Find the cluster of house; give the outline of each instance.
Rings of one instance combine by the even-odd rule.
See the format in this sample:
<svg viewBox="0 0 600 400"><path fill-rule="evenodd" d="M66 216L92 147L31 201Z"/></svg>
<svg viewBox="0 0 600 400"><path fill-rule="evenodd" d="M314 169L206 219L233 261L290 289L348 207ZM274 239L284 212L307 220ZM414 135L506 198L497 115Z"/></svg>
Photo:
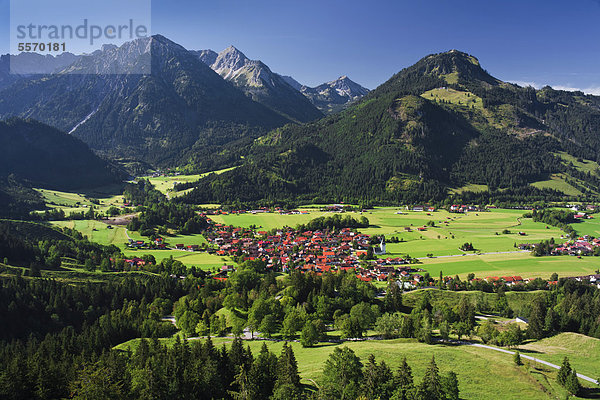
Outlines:
<svg viewBox="0 0 600 400"><path fill-rule="evenodd" d="M436 208L432 206L414 205L416 206L412 206L411 210L417 212L421 212L425 211L432 212L436 211Z"/></svg>
<svg viewBox="0 0 600 400"><path fill-rule="evenodd" d="M583 210L592 211L592 212L597 210L599 206L590 204L576 204L574 205L567 205L567 207L574 211L581 211Z"/></svg>
<svg viewBox="0 0 600 400"><path fill-rule="evenodd" d="M580 212L576 214L575 213L574 218L579 220L584 219L593 219L593 216L585 213Z"/></svg>
<svg viewBox="0 0 600 400"><path fill-rule="evenodd" d="M142 240L137 240L129 239L127 246L132 249L162 250L169 250L176 249L174 250L197 251L201 250L199 245L193 245L175 244L174 246L170 246L163 237L158 237L153 240L147 242Z"/></svg>
<svg viewBox="0 0 600 400"><path fill-rule="evenodd" d="M524 279L520 276L504 276L500 277L492 276L490 277L485 277L483 280L487 281L489 283L503 283L507 285L507 286L511 286L519 284L525 284L529 282L529 278ZM479 278L474 278L477 279Z"/></svg>
<svg viewBox="0 0 600 400"><path fill-rule="evenodd" d="M133 258L123 260L124 262L130 265L130 267L142 267L146 265L146 261L142 259L137 257L133 257Z"/></svg>
<svg viewBox="0 0 600 400"><path fill-rule="evenodd" d="M520 276L507 276L497 277L493 276L482 279L490 283L502 283L508 286L512 286L520 284L527 284L531 279L527 278L523 278ZM592 274L590 275L581 276L573 277L568 277L567 279L575 280L579 282L585 282L597 287L600 290L600 274ZM548 281L548 286L556 285L559 281ZM480 280L478 277L473 280Z"/></svg>
<svg viewBox="0 0 600 400"><path fill-rule="evenodd" d="M591 274L593 275L588 275L568 278L568 279L572 279L577 281L580 282L586 282L600 289L600 274Z"/></svg>
<svg viewBox="0 0 600 400"><path fill-rule="evenodd" d="M307 210L289 210L279 207L271 208L264 207L251 210L247 210L243 209L226 211L221 209L210 209L203 212L203 214L208 215L227 215L231 214L235 215L246 214L256 214L273 213L277 213L283 215L308 214L310 212Z"/></svg>
<svg viewBox="0 0 600 400"><path fill-rule="evenodd" d="M480 207L475 205L460 205L454 204L456 205L451 205L448 212L459 213L473 212L477 212L481 211Z"/></svg>
<svg viewBox="0 0 600 400"><path fill-rule="evenodd" d="M552 249L551 254L554 255L588 255L593 254L594 248L600 246L600 239L596 238L592 239L587 235L578 238L575 240L566 242L562 244L557 245Z"/></svg>
<svg viewBox="0 0 600 400"><path fill-rule="evenodd" d="M592 239L589 235L584 235L576 239L567 241L561 244L560 243L551 245L550 255L564 255L579 256L592 255L595 248L600 247L600 238L596 238ZM518 245L519 250L533 250L540 244L536 243L523 243ZM564 239L564 236L560 237Z"/></svg>
<svg viewBox="0 0 600 400"><path fill-rule="evenodd" d="M408 261L401 258L383 258L372 260L364 260L368 249L371 245L371 237L345 228L338 231L301 231L291 228L280 229L274 232L258 231L216 223L205 233L207 240L216 250L216 255L223 256L242 257L243 260L263 260L269 269L285 272L294 269L304 272L314 272L318 274L331 271L354 271L359 279L364 281L387 280L391 277L409 277L411 272L416 272L408 265ZM381 242L375 254L385 254L385 243ZM225 277L228 271L221 270L218 275L220 279Z"/></svg>

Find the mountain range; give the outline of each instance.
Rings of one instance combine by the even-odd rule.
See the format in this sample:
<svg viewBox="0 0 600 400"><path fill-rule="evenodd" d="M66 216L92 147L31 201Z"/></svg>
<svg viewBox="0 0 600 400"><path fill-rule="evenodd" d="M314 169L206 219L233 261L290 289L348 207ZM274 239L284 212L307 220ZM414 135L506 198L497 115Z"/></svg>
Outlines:
<svg viewBox="0 0 600 400"><path fill-rule="evenodd" d="M316 108L326 114L340 111L350 104L366 95L368 90L344 76L313 88L301 84L290 76L282 75L272 72L270 68L260 61L248 59L243 53L234 47L231 46L219 53L209 50L192 51L197 56L225 79L231 82L255 100L299 122L307 122L324 116L313 108ZM299 97L298 92L304 95Z"/></svg>
<svg viewBox="0 0 600 400"><path fill-rule="evenodd" d="M321 202L335 201L389 203L444 200L452 192L468 198L470 189L488 190L509 200L512 194L534 198L557 198L567 193L580 196L600 194L600 174L596 162L600 153L600 98L577 92L556 91L549 87L537 90L499 81L483 69L474 56L454 50L449 52L429 55L410 67L404 69L344 111L304 125L290 125L274 130L253 142L241 167L221 175L208 177L200 181L184 201L203 203L209 202L299 200Z"/></svg>
<svg viewBox="0 0 600 400"><path fill-rule="evenodd" d="M292 87L279 75L272 72L269 67L260 61L248 59L243 53L234 47L230 46L218 54L211 50L205 50L193 52L201 60L221 76L232 83L252 99L266 106L293 121L300 122L308 122L319 118L324 115L304 96L297 90Z"/></svg>
<svg viewBox="0 0 600 400"><path fill-rule="evenodd" d="M313 88L301 84L293 78L289 76L281 76L285 81L308 98L320 110L325 114L329 114L341 111L368 94L369 90L354 82L344 75L333 81L325 83Z"/></svg>
<svg viewBox="0 0 600 400"><path fill-rule="evenodd" d="M261 134L291 121L263 105L253 101L223 79L187 50L162 36L154 36L126 43L120 47L108 46L88 56L82 56L74 63L59 73L36 79L18 81L0 92L0 116L4 118L11 116L33 118L70 133L85 141L93 149L112 156L136 158L157 165L180 165L189 163L201 165L227 143ZM148 68L146 75L126 73Z"/></svg>
<svg viewBox="0 0 600 400"><path fill-rule="evenodd" d="M35 119L80 138L100 154L118 159L135 159L159 167L186 165L195 170L209 170L240 161L238 142L246 143L274 128L290 123L302 123L320 118L324 115L299 91L290 86L280 75L273 73L263 62L251 60L232 46L218 54L211 51L189 51L164 37L157 35L150 38L132 41L121 46L107 45L89 55L75 56L68 53L55 57L24 53L17 56L23 72L33 72L28 66L36 66L51 74L32 74L12 75L8 73L11 58L4 56L0 61L0 118L18 117Z"/></svg>
<svg viewBox="0 0 600 400"><path fill-rule="evenodd" d="M11 85L18 80L30 78L33 76L53 73L62 69L70 65L76 61L78 56L67 52L56 56L50 55L43 55L36 53L21 53L17 55L0 55L0 90Z"/></svg>
<svg viewBox="0 0 600 400"><path fill-rule="evenodd" d="M232 171L203 178L182 201L197 202L334 201L391 203L445 199L450 194L464 197L475 196L473 189L509 198L514 193L539 198L568 195L582 197L600 195L600 139L600 98L578 92L525 88L499 80L488 73L474 56L456 50L427 56L414 65L402 70L371 92L344 77L311 89L288 76L278 75L260 61L251 60L233 46L219 53L210 50L190 51L160 35L114 46L107 46L89 55L77 57L72 63L54 59L39 59L60 71L49 75L0 75L0 118L18 117L38 120L84 141L99 155L149 163L157 167L178 166L187 171L200 172L236 166ZM20 159L34 158L22 152Z"/></svg>

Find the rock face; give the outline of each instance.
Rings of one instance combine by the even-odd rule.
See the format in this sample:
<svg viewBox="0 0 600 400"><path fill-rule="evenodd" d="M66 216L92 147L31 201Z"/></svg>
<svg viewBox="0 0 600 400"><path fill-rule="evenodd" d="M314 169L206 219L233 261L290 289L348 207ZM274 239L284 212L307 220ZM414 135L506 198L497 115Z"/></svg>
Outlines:
<svg viewBox="0 0 600 400"><path fill-rule="evenodd" d="M241 51L231 46L217 54L211 50L192 51L192 53L225 79L229 81L251 98L290 119L299 122L309 122L324 115L306 98L292 86L281 76L272 72L270 68L261 61L248 59Z"/></svg>
<svg viewBox="0 0 600 400"><path fill-rule="evenodd" d="M0 119L13 116L33 118L81 138L94 149L113 156L134 158L160 166L193 162L208 166L226 144L240 139L256 137L270 129L289 123L290 119L253 100L224 80L195 55L179 45L158 35L126 43L119 47L106 46L90 55L81 57L57 74L25 80L18 80L0 92Z"/></svg>

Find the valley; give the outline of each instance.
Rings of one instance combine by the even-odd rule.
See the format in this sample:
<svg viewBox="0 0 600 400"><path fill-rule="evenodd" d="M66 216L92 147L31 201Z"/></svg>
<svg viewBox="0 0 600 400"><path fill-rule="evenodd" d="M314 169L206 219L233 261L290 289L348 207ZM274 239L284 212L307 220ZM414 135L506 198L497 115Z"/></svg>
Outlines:
<svg viewBox="0 0 600 400"><path fill-rule="evenodd" d="M80 55L0 57L0 327L0 399L195 399L350 400L544 398L599 398L600 350L600 97L578 91L525 87L493 77L475 56L455 49L426 55L371 90L338 73L339 79L306 85L231 46L221 51L188 49L159 34ZM45 74L5 75L13 57L47 65ZM145 75L128 73L149 59L152 67Z"/></svg>

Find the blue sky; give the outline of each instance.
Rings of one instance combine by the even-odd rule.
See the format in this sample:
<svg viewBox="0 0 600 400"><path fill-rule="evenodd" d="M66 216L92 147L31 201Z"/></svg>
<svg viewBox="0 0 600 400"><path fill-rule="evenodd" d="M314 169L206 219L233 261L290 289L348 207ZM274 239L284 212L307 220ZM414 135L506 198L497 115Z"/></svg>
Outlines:
<svg viewBox="0 0 600 400"><path fill-rule="evenodd" d="M292 76L303 84L314 85L345 75L369 88L375 87L403 68L412 64L428 54L456 48L476 56L484 68L500 79L539 86L547 84L560 88L576 88L600 95L600 1L588 0L534 0L530 1L496 0L412 0L359 1L323 0L284 1L262 0L249 1L235 0L226 1L152 0L152 32L161 34L190 49L211 49L219 51L232 44L249 57L262 60L276 72ZM9 0L0 0L0 54L9 52Z"/></svg>

